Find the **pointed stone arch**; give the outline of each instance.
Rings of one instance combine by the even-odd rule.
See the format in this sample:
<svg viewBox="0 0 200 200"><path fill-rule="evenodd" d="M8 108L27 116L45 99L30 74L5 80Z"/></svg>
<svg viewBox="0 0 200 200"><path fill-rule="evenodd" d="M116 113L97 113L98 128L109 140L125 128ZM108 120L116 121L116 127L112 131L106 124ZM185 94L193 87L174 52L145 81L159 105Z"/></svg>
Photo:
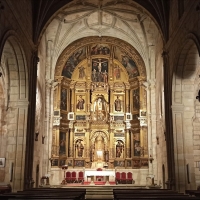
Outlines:
<svg viewBox="0 0 200 200"><path fill-rule="evenodd" d="M11 182L12 187L13 191L18 190L22 190L23 186L23 179L24 175L23 172L25 160L26 136L27 121L28 103L28 83L27 66L26 57L23 49L19 42L13 34L12 36L12 32L8 32L4 38L4 44L1 50L2 54L0 55L1 61L1 65L0 70L2 74L1 83L4 93L4 103L0 106L4 108L4 124L6 138L5 139L5 146L0 147L7 151L1 151L8 153L5 155L0 155L6 157L5 176L4 182L10 182L10 176L8 172L10 168L14 163L13 178L13 182Z"/></svg>

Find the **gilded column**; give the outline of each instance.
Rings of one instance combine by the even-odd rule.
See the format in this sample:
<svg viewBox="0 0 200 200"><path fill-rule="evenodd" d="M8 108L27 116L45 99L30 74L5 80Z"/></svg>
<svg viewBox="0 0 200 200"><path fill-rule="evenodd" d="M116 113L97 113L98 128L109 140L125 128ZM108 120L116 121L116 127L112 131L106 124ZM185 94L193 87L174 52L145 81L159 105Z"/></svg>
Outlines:
<svg viewBox="0 0 200 200"><path fill-rule="evenodd" d="M75 92L74 85L70 85L71 95L71 112L74 112L75 111L74 107L75 99Z"/></svg>
<svg viewBox="0 0 200 200"><path fill-rule="evenodd" d="M68 139L70 138L69 135L70 131L69 133L69 129L67 129L66 134L66 155L68 158L69 154L69 148L70 147L69 144L70 146L69 141Z"/></svg>
<svg viewBox="0 0 200 200"><path fill-rule="evenodd" d="M69 134L70 138L69 154L69 157L74 157L74 129L72 128L68 129L70 130Z"/></svg>
<svg viewBox="0 0 200 200"><path fill-rule="evenodd" d="M91 110L90 105L90 82L85 83L87 84L86 87L86 100L87 104L86 111L88 114Z"/></svg>
<svg viewBox="0 0 200 200"><path fill-rule="evenodd" d="M130 111L130 85L126 85L126 107L125 112L129 113Z"/></svg>
<svg viewBox="0 0 200 200"><path fill-rule="evenodd" d="M124 130L126 131L125 137L126 141L126 157L124 158L130 158L130 134L129 129Z"/></svg>
<svg viewBox="0 0 200 200"><path fill-rule="evenodd" d="M113 102L114 102L113 97L113 84L110 84L110 98L109 96L110 100L110 113L113 113L114 109Z"/></svg>
<svg viewBox="0 0 200 200"><path fill-rule="evenodd" d="M131 129L130 140L130 145L131 151L130 149L131 158L134 157L134 134L132 130Z"/></svg>
<svg viewBox="0 0 200 200"><path fill-rule="evenodd" d="M90 140L90 136L89 129L87 129L85 133L86 141L86 148L85 157L89 159L90 157L90 145L91 147Z"/></svg>
<svg viewBox="0 0 200 200"><path fill-rule="evenodd" d="M111 129L110 130L110 144L109 149L110 147L109 154L109 159L114 159L115 158L114 151L114 143L115 141L111 138L114 138L114 132L113 131L115 130Z"/></svg>

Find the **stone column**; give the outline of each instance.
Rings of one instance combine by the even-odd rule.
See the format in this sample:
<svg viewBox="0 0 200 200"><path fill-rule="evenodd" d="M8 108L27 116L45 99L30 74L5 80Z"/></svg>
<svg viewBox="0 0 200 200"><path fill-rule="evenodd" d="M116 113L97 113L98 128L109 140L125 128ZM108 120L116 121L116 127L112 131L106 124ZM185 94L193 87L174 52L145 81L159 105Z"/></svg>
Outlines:
<svg viewBox="0 0 200 200"><path fill-rule="evenodd" d="M30 184L30 178L32 178L33 168L33 161L34 145L35 125L35 118L36 98L36 94L37 74L37 64L39 60L38 55L37 57L37 52L34 52L32 56L32 63L30 67L29 74L29 97L28 95L29 105L28 110L27 129L26 146L25 161L24 172L24 189L27 189L31 187Z"/></svg>
<svg viewBox="0 0 200 200"><path fill-rule="evenodd" d="M175 186L175 174L174 155L174 144L173 131L172 112L171 108L172 104L172 75L173 73L171 69L170 71L170 68L168 60L168 56L167 52L164 51L162 55L163 56L164 70L164 86L165 110L165 116L166 130L166 137L167 155L168 173L167 188L170 189L176 189Z"/></svg>
<svg viewBox="0 0 200 200"><path fill-rule="evenodd" d="M147 103L148 101L147 108L148 119L147 126L149 127L148 132L148 157L151 158L152 158L153 154L152 156L152 147L153 149L152 144L152 124L151 113L150 115L151 111L151 90L150 83L145 82L144 84L146 85L147 95ZM153 167L152 162L149 162L149 176L153 176Z"/></svg>
<svg viewBox="0 0 200 200"><path fill-rule="evenodd" d="M42 174L47 174L51 169L51 163L49 162L49 158L51 158L52 139L52 136L53 126L51 130L50 128L51 124L51 116L53 116L53 112L51 106L52 108L52 98L53 94L52 87L53 80L49 79L50 80L46 80L45 95L45 117L44 130L42 134L45 138L44 143L45 144L44 149L44 155L42 167Z"/></svg>

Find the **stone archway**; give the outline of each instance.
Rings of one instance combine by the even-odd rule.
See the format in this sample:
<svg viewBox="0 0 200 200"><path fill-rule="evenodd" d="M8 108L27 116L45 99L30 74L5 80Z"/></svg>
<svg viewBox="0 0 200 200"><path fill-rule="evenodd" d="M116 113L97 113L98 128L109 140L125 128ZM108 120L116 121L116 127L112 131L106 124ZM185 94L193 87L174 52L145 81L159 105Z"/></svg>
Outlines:
<svg viewBox="0 0 200 200"><path fill-rule="evenodd" d="M1 107L3 111L3 124L1 124L1 128L5 130L3 134L3 141L5 145L0 146L0 157L6 157L6 164L4 170L5 172L4 181L10 183L12 187L13 191L22 190L23 186L24 168L25 159L26 137L27 119L28 105L28 81L26 60L24 52L22 48L19 43L14 36L10 36L10 37L6 39L3 49L1 57L1 68L0 70L2 74L1 80L3 101L1 101ZM9 169L11 169L11 166L16 166L13 168L12 181L10 182L10 178Z"/></svg>

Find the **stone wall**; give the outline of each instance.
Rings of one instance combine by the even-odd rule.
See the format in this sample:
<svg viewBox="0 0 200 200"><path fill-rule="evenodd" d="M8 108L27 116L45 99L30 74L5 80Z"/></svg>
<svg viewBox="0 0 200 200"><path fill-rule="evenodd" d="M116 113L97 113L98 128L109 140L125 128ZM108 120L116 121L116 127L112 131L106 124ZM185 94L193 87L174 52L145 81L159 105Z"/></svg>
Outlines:
<svg viewBox="0 0 200 200"><path fill-rule="evenodd" d="M174 10L178 9L178 1L171 1L171 6L173 9L170 14L170 38L166 46L166 51L168 52L169 60L169 64L168 68L173 76L172 85L172 101L173 123L174 150L176 182L176 190L183 191L186 189L196 189L198 180L197 171L195 168L195 164L194 159L198 151L197 152L193 150L193 143L196 146L199 141L194 139L193 135L194 133L194 126L193 121L195 113L194 103L196 98L196 88L198 83L196 79L199 70L198 41L200 37L200 27L199 20L200 14L197 10L197 7L200 1L184 1L184 12L181 18L178 18L177 14ZM189 175L186 174L188 170ZM195 134L197 136L196 131Z"/></svg>

